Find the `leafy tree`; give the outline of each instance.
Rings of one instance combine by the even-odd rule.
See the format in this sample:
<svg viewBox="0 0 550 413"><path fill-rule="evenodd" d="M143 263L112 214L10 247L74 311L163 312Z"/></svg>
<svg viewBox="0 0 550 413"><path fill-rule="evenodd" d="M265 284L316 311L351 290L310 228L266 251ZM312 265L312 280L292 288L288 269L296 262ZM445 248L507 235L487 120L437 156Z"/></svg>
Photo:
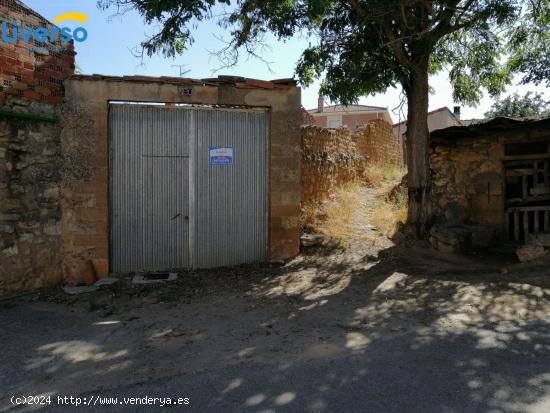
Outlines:
<svg viewBox="0 0 550 413"><path fill-rule="evenodd" d="M238 58L239 50L255 54L265 34L272 33L281 40L303 33L313 34L318 42L305 50L297 65L296 72L302 84L307 86L316 78L322 78L321 93L345 104L356 102L360 96L381 92L391 87L402 86L408 100L407 137L409 196L408 221L416 227L419 234L423 234L430 224L431 217L428 130L427 120L429 85L429 75L447 69L456 101L471 105L480 101L482 87L495 97L510 83L513 70L529 72L524 81L541 81L548 78L548 65L539 64L539 59L548 60L547 45L538 44L548 36L550 0L186 0L99 0L102 7L116 6L120 9L136 9L148 23L159 23L160 31L142 43L144 51L150 55L160 51L168 57L180 53L193 41L192 29L203 20L214 19L228 31L230 63ZM529 48L521 47L528 40Z"/></svg>
<svg viewBox="0 0 550 413"><path fill-rule="evenodd" d="M542 94L533 94L532 92L528 92L525 96L521 96L516 93L494 103L490 111L485 113L485 118L490 119L501 116L514 118L547 116L550 115L550 103L545 100Z"/></svg>

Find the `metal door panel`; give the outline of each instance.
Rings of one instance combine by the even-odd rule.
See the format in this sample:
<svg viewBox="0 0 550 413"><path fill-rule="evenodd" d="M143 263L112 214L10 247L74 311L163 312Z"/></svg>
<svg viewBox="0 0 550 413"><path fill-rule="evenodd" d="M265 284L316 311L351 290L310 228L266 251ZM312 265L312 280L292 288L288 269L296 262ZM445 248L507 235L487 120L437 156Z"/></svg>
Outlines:
<svg viewBox="0 0 550 413"><path fill-rule="evenodd" d="M195 217L192 265L198 268L203 268L234 265L244 263L265 261L267 254L267 154L268 132L267 112L263 111L218 110L196 110L196 118L194 123L195 155L194 163ZM232 147L234 160L232 165L209 165L209 149L213 147Z"/></svg>
<svg viewBox="0 0 550 413"><path fill-rule="evenodd" d="M188 217L189 158L189 111L173 110L166 108L135 105L110 105L110 216L111 270L117 272L152 270L163 270L189 267L188 228Z"/></svg>

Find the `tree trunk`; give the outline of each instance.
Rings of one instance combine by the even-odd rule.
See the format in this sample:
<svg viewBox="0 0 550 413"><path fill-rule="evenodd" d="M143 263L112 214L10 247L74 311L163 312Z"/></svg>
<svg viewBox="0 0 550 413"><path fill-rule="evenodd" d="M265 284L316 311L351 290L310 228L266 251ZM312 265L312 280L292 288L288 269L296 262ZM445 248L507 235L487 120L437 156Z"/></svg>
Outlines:
<svg viewBox="0 0 550 413"><path fill-rule="evenodd" d="M431 185L429 161L429 132L427 119L429 96L428 73L428 64L427 60L416 67L416 70L411 73L409 85L405 88L408 100L408 110L406 140L408 176L408 192L409 196L408 213L408 224L416 230L417 237L425 237L431 223Z"/></svg>

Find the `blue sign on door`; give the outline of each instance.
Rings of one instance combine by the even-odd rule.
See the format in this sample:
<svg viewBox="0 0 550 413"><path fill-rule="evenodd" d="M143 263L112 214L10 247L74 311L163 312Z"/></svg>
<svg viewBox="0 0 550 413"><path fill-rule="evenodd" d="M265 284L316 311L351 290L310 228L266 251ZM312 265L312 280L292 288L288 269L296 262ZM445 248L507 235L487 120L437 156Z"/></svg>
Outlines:
<svg viewBox="0 0 550 413"><path fill-rule="evenodd" d="M209 147L209 165L232 165L234 160L233 151L233 147Z"/></svg>

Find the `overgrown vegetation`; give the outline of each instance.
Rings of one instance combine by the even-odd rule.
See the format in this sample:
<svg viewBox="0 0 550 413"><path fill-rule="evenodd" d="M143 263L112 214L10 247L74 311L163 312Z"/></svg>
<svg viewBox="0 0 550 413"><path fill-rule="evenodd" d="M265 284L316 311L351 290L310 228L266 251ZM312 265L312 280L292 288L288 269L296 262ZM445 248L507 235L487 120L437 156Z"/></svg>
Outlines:
<svg viewBox="0 0 550 413"><path fill-rule="evenodd" d="M375 190L374 199L370 213L370 223L386 236L392 237L398 229L401 224L406 222L407 218L407 192L405 176L405 169L389 164L375 163L370 163L365 171L365 178L367 185Z"/></svg>
<svg viewBox="0 0 550 413"><path fill-rule="evenodd" d="M314 202L303 206L302 211L302 218L304 229L324 236L327 238L339 240L340 245L345 246L345 242L356 230L354 219L362 207L364 202L362 189L363 183L359 181L353 181L336 190L333 196L327 202Z"/></svg>
<svg viewBox="0 0 550 413"><path fill-rule="evenodd" d="M355 235L355 238L361 238L361 232L367 239L373 227L386 236L392 237L401 224L405 223L407 218L407 189L404 177L405 170L390 164L376 163L370 163L365 170L363 179L351 182L342 187L335 192L331 199L325 202L313 202L302 207L302 222L305 230L322 235L328 239L337 240L342 248L346 246L346 240Z"/></svg>

